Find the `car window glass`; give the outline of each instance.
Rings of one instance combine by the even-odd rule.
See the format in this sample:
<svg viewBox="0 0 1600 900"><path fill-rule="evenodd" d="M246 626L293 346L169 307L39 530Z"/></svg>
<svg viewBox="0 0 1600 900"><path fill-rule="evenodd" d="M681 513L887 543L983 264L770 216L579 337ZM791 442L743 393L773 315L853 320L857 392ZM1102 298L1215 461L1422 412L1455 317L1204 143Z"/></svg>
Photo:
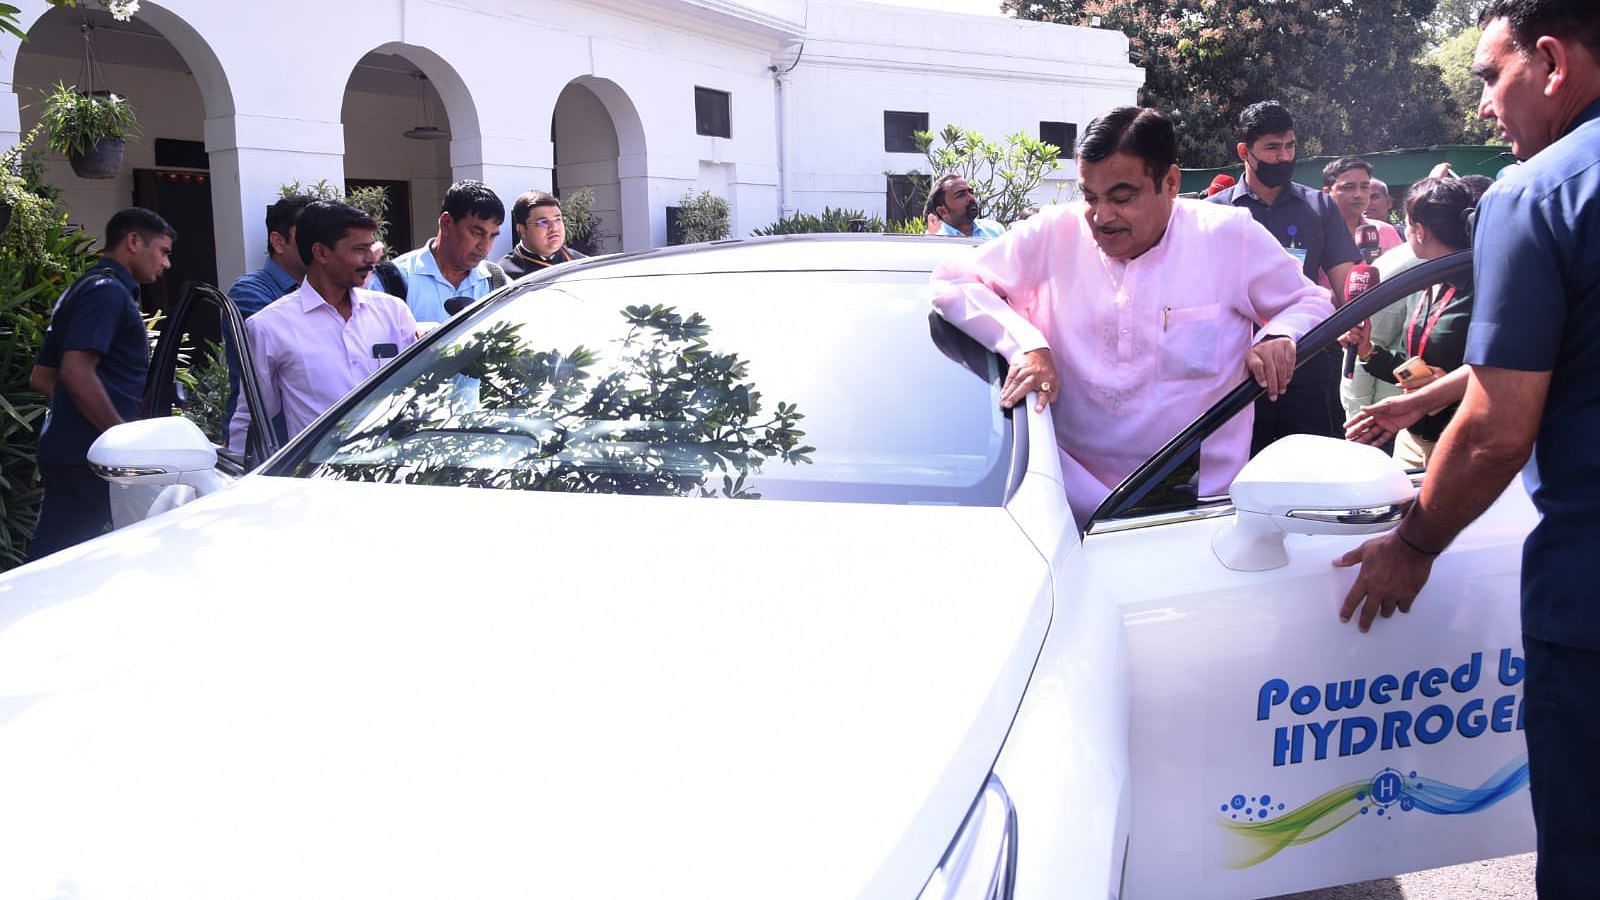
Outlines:
<svg viewBox="0 0 1600 900"><path fill-rule="evenodd" d="M1447 312L1439 318L1430 340L1433 358L1448 370L1460 365L1459 348L1466 324L1470 319L1470 263L1464 255L1452 265L1437 260L1417 283L1421 290L1402 294L1369 312L1373 324L1377 351L1366 365L1358 363L1352 379L1340 378L1341 404L1352 410L1402 392L1394 380L1394 365L1409 358L1429 320L1445 305ZM1199 458L1204 452L1204 438L1253 406L1253 402L1231 402L1226 398L1206 414L1210 419L1199 443L1186 447L1163 465L1164 474L1149 474L1149 486L1135 502L1115 513L1119 519L1196 509L1207 505L1227 503L1227 495L1201 496L1197 492ZM1450 327L1455 326L1456 351L1439 356ZM1342 348L1330 340L1325 351L1343 357ZM1404 333L1409 324L1415 327L1409 348ZM1419 470L1425 467L1419 459L1407 468ZM1385 452L1393 452L1394 441L1384 443ZM1303 357L1311 347L1302 340L1301 353ZM1428 430L1427 422L1416 427L1419 432ZM1440 414L1447 420L1453 406ZM1443 426L1435 420L1434 429Z"/></svg>
<svg viewBox="0 0 1600 900"><path fill-rule="evenodd" d="M562 491L902 503L1001 504L1008 472L1010 423L998 407L999 360L948 329L930 328L925 273L740 273L585 280L526 290L483 310L420 349L316 435L274 473L348 480Z"/></svg>

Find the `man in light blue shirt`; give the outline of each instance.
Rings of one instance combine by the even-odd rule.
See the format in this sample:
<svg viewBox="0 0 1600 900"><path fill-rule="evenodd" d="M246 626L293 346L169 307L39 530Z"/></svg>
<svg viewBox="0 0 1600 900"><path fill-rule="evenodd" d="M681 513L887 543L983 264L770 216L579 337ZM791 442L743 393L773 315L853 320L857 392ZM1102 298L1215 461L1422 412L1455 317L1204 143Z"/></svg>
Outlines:
<svg viewBox="0 0 1600 900"><path fill-rule="evenodd" d="M463 180L451 185L445 196L438 222L438 233L427 244L375 269L383 290L406 301L418 322L443 322L450 317L445 301L458 297L478 299L508 281L502 268L485 259L500 232L506 212L500 199L481 181Z"/></svg>
<svg viewBox="0 0 1600 900"><path fill-rule="evenodd" d="M957 237L975 237L986 240L1005 234L1005 226L995 220L979 218L980 205L967 180L959 175L944 174L934 184L925 205L927 234Z"/></svg>

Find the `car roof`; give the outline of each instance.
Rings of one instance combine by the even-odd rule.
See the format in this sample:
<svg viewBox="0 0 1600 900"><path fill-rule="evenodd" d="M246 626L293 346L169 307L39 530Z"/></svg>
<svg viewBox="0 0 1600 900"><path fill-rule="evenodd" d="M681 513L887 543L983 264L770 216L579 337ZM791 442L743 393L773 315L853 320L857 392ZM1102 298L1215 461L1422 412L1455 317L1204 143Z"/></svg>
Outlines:
<svg viewBox="0 0 1600 900"><path fill-rule="evenodd" d="M956 248L978 245L977 239L914 235L835 233L735 239L646 250L579 261L544 270L542 281L581 281L628 277L770 271L877 271L930 272Z"/></svg>

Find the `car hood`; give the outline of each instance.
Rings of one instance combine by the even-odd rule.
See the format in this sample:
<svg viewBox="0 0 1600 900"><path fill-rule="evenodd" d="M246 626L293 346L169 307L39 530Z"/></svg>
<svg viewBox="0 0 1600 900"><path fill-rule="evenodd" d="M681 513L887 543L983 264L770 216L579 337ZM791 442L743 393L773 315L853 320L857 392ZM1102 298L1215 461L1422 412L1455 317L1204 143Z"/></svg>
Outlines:
<svg viewBox="0 0 1600 900"><path fill-rule="evenodd" d="M199 898L538 896L914 897L954 833L1000 748L1050 621L1048 570L1002 509L568 495L307 481L257 476L173 513L50 557L0 580L0 897Z"/></svg>

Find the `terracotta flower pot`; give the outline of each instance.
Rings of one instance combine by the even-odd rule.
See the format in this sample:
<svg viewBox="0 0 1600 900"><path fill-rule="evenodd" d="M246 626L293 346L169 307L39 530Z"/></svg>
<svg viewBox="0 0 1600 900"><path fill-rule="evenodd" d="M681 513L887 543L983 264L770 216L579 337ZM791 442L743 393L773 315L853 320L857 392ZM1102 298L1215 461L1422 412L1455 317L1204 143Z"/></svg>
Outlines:
<svg viewBox="0 0 1600 900"><path fill-rule="evenodd" d="M124 160L125 141L120 138L102 138L91 151L83 154L69 154L69 161L74 172L79 177L89 179L103 179L114 178L120 173Z"/></svg>

